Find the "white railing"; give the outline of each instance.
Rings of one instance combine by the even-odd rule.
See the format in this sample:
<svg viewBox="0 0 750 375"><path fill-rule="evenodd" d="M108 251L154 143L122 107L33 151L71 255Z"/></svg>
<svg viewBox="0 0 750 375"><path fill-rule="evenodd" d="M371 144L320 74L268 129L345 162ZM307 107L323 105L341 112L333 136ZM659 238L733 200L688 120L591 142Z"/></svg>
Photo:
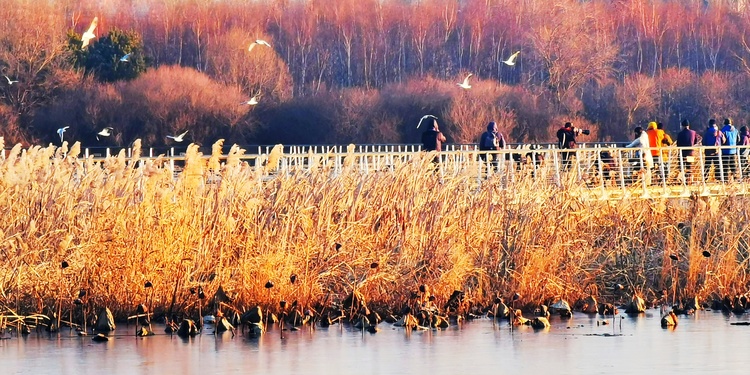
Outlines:
<svg viewBox="0 0 750 375"><path fill-rule="evenodd" d="M652 168L646 168L644 159L635 148L623 148L601 143L569 151L557 149L552 145L526 146L490 152L478 151L475 145L448 145L447 150L440 153L437 170L443 179L471 176L480 184L488 179L501 178L505 187L511 187L514 182L523 181L565 188L576 188L591 196L606 199L614 199L630 196L653 197L684 197L694 195L721 195L744 194L750 192L750 187L746 186L750 178L750 146L740 146L715 148L694 147L692 158L680 157L683 149L675 147L660 148L656 154L663 155L664 162L657 160ZM286 146L277 166L267 177L286 176L311 168L311 160L315 160L316 167L327 168L336 176L342 172L345 158L361 174L392 171L421 153L419 145L354 145L352 152L349 146L313 146ZM160 158L167 160L167 165L177 176L186 157L172 149L167 153L157 156L153 149L147 149L142 160ZM240 158L249 168L263 169L273 146L257 146L256 153L247 153ZM117 154L106 149L99 155L84 149L84 156L100 160ZM719 154L730 149L737 150L734 154L717 157L707 156L706 151L717 150ZM565 154L571 154L569 161L565 161ZM127 149L126 155L131 158L131 150Z"/></svg>

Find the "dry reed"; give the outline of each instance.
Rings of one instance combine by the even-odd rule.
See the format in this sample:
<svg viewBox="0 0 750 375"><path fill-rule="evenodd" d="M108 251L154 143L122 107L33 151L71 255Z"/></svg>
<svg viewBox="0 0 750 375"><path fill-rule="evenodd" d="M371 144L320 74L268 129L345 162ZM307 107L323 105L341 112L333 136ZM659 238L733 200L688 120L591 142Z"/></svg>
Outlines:
<svg viewBox="0 0 750 375"><path fill-rule="evenodd" d="M586 199L568 189L537 182L519 174L512 179L500 176L478 183L473 173L445 179L433 170L429 154L394 164L394 171L364 174L352 166L350 151L341 174L332 175L329 157L316 159L314 168L296 170L288 176L267 174L278 168L282 146L275 147L264 167L242 163L244 150L233 147L224 167L220 163L221 144L217 142L209 159L203 157L195 145L188 147L185 167L176 179L161 158L138 163L139 151L128 160L122 153L102 161L77 159L78 144L67 154L53 147L12 148L0 165L0 259L0 311L11 309L21 314L40 312L62 300L63 316L81 289L87 290L87 307L108 307L119 317L126 317L145 296L144 282L152 281L150 300L157 313L213 305L210 298L200 302L189 292L201 286L209 297L221 286L236 307L277 306L279 300L299 300L301 305L340 301L356 289L374 303L393 306L404 302L422 284L427 284L441 306L453 290L464 290L472 301L488 304L496 295L509 296L516 292L523 296L517 306L546 302L559 296L573 301L592 293L603 299L615 299L610 287L618 282L648 299L667 289L677 296L706 298L746 293L750 257L747 239L748 215L743 208L748 198L737 196L680 200L646 200L630 198L615 202ZM681 255L675 263L666 256L673 253ZM268 279L276 285L270 289L263 288ZM291 274L297 275L295 284L288 281ZM60 270L62 260L70 267Z"/></svg>

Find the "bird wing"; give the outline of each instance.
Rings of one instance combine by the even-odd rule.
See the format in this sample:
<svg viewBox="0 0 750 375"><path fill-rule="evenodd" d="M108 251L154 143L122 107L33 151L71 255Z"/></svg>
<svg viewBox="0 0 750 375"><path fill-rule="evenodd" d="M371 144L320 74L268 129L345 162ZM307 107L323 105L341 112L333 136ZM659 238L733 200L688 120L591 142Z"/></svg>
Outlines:
<svg viewBox="0 0 750 375"><path fill-rule="evenodd" d="M9 84L13 84L12 83L9 77L7 75L5 76L4 76L7 80Z"/></svg>
<svg viewBox="0 0 750 375"><path fill-rule="evenodd" d="M417 126L418 129L426 118L432 118L437 119L437 117L433 115L428 115L430 114L422 116Z"/></svg>
<svg viewBox="0 0 750 375"><path fill-rule="evenodd" d="M182 139L188 132L188 130L186 130L186 131L179 135L178 138Z"/></svg>
<svg viewBox="0 0 750 375"><path fill-rule="evenodd" d="M86 32L88 34L93 34L98 22L98 17L94 17L94 18L89 28Z"/></svg>
<svg viewBox="0 0 750 375"><path fill-rule="evenodd" d="M469 73L465 79L464 78L463 85L468 86L469 84L469 78L473 75L471 72L470 75Z"/></svg>
<svg viewBox="0 0 750 375"><path fill-rule="evenodd" d="M520 52L521 51L518 51L514 53L505 61L507 63L505 64L511 65L515 64L515 61Z"/></svg>
<svg viewBox="0 0 750 375"><path fill-rule="evenodd" d="M248 51L252 51L252 49L258 44L255 42L253 42L249 45L248 50Z"/></svg>
<svg viewBox="0 0 750 375"><path fill-rule="evenodd" d="M272 47L271 46L268 42L264 40L259 39L255 41L257 42L255 43L259 44L264 45L268 47Z"/></svg>
<svg viewBox="0 0 750 375"><path fill-rule="evenodd" d="M88 46L90 40L94 38L95 38L94 31L97 25L98 21L98 17L95 17L90 26L88 30L81 36L82 44L81 48Z"/></svg>

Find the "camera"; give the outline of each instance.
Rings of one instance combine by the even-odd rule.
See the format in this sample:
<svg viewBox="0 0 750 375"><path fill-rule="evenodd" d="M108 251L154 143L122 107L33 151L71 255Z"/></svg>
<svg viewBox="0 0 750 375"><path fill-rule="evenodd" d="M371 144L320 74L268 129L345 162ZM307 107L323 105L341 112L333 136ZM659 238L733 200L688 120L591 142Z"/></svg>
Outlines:
<svg viewBox="0 0 750 375"><path fill-rule="evenodd" d="M580 134L586 135L590 135L590 130L588 129L583 129L579 131L582 133Z"/></svg>

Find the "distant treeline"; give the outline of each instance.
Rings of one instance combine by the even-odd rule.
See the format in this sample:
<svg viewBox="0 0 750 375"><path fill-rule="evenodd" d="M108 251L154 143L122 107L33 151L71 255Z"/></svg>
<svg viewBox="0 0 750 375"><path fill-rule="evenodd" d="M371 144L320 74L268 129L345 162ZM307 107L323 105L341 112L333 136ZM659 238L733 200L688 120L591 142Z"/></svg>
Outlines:
<svg viewBox="0 0 750 375"><path fill-rule="evenodd" d="M450 142L475 142L489 120L495 120L511 142L548 142L565 120L592 130L590 140L626 140L632 127L653 120L664 122L668 131L677 131L680 119L687 118L700 130L710 117L732 117L739 126L750 121L750 41L750 14L743 1L669 0L529 0L319 0L215 1L193 0L138 1L54 0L44 1L6 0L0 10L0 72L9 79L0 78L0 134L7 144L60 143L56 128L69 125L65 140L80 140L87 146L125 146L140 138L146 147L171 144L166 135L189 131L186 140L207 145L222 137L230 144L359 143L418 142L417 120L426 113L436 115ZM96 38L82 49L81 36L97 16ZM471 72L472 89L464 90L455 85ZM521 51L514 67L501 62L516 51ZM97 131L110 125L114 136L96 138ZM258 45L249 52L248 47L256 38L268 41L272 48ZM119 61L124 53L131 53L131 61ZM257 105L244 104L253 96L259 100Z"/></svg>

